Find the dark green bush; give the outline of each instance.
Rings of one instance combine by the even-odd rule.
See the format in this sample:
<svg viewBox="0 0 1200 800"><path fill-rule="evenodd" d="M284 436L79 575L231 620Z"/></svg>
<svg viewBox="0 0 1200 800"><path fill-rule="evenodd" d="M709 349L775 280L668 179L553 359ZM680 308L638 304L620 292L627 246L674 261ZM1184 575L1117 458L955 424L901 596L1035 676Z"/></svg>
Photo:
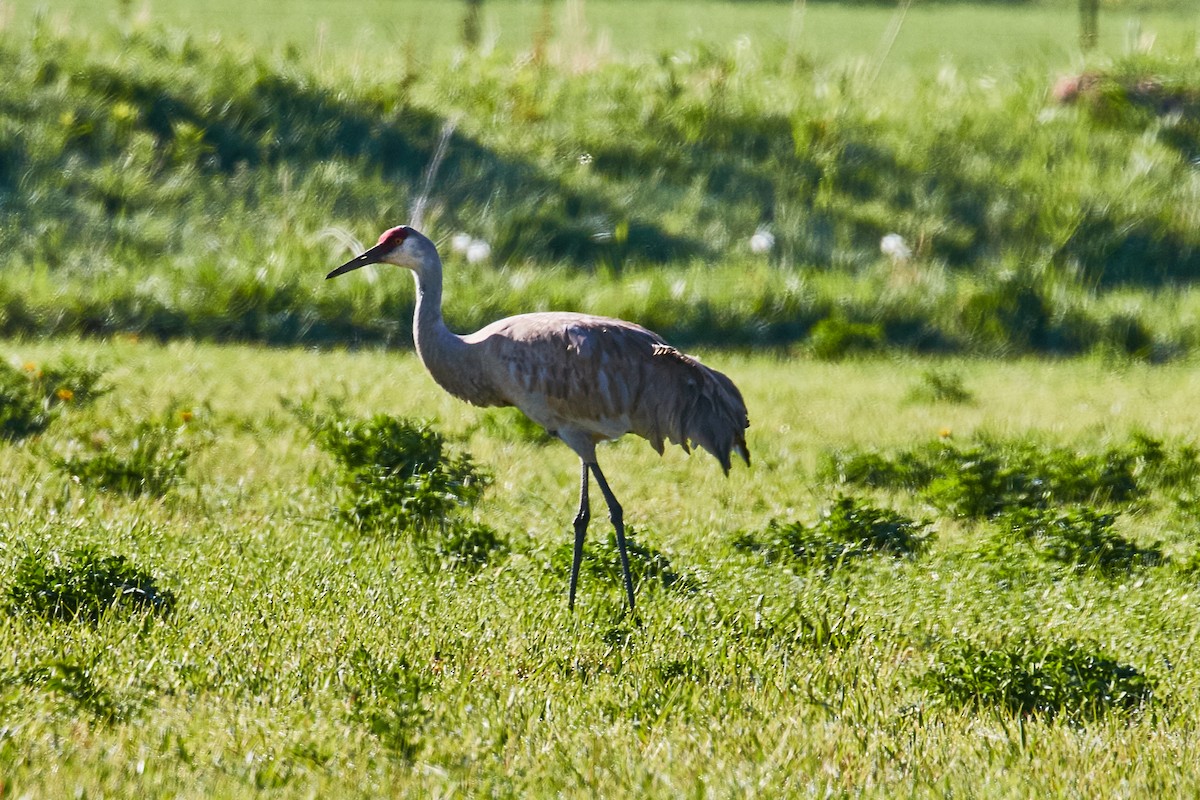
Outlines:
<svg viewBox="0 0 1200 800"><path fill-rule="evenodd" d="M464 522L456 522L445 529L430 543L434 553L443 563L452 568L475 571L507 553L509 549L508 542L487 525Z"/></svg>
<svg viewBox="0 0 1200 800"><path fill-rule="evenodd" d="M1116 518L1116 514L1102 514L1089 507L1079 507L1060 511L1045 509L1019 509L1008 514L1002 521L1002 527L1028 540L1042 556L1076 570L1095 569L1108 576L1123 574L1138 568L1160 564L1164 559L1160 546L1142 547L1111 531Z"/></svg>
<svg viewBox="0 0 1200 800"><path fill-rule="evenodd" d="M378 466L361 468L342 482L346 492L340 508L343 519L360 529L396 533L407 530L424 532L443 526L466 505L473 503L483 491L483 479L465 459L445 464L440 464L429 471L420 471L408 474Z"/></svg>
<svg viewBox="0 0 1200 800"><path fill-rule="evenodd" d="M1179 443L1169 447L1162 441L1142 432L1134 432L1125 450L1134 458L1139 480L1143 483L1168 489L1188 488L1194 486L1200 475L1200 450L1191 444Z"/></svg>
<svg viewBox="0 0 1200 800"><path fill-rule="evenodd" d="M432 681L402 658L391 664L385 664L364 648L360 648L351 655L346 687L349 693L351 719L361 724L385 746L405 759L413 759L421 749L420 729L430 714L422 697L432 688Z"/></svg>
<svg viewBox="0 0 1200 800"><path fill-rule="evenodd" d="M93 440L91 446L101 451L91 455L50 456L52 463L87 486L99 489L131 494L162 496L179 484L184 475L190 451L181 441L181 429L178 425L152 420L137 424L131 431L119 433L113 441Z"/></svg>
<svg viewBox="0 0 1200 800"><path fill-rule="evenodd" d="M1055 462L1037 460L1037 451L1020 448L1016 451L1005 451L985 443L961 449L948 447L942 451L939 474L924 487L923 496L940 509L952 515L973 517L992 516L1012 507L1039 507L1051 501L1055 490L1054 475L1059 474Z"/></svg>
<svg viewBox="0 0 1200 800"><path fill-rule="evenodd" d="M828 478L838 482L875 488L886 488L900 490L917 490L929 484L940 472L940 454L947 445L939 440L907 451L902 451L890 456L877 452L833 453L825 456L822 472Z"/></svg>
<svg viewBox="0 0 1200 800"><path fill-rule="evenodd" d="M1191 478L1199 468L1195 448L1184 444L1168 451L1161 441L1138 433L1127 444L1097 453L1080 453L1064 447L1046 446L1032 440L997 441L983 436L965 446L943 439L890 455L871 452L829 455L823 470L828 477L847 483L920 492L930 503L952 515L987 518L1015 508L1041 508L1059 504L1088 502L1117 503L1134 501L1156 486L1174 486Z"/></svg>
<svg viewBox="0 0 1200 800"><path fill-rule="evenodd" d="M961 322L964 329L981 350L1022 352L1030 350L1045 350L1050 343L1051 318L1053 312L1050 302L1039 288L1027 279L1018 277L1004 279L980 291L968 299L961 312Z"/></svg>
<svg viewBox="0 0 1200 800"><path fill-rule="evenodd" d="M883 327L877 323L864 323L851 321L842 316L835 315L822 320L812 327L808 340L808 346L814 357L823 360L839 360L857 354L880 350L886 341Z"/></svg>
<svg viewBox="0 0 1200 800"><path fill-rule="evenodd" d="M454 517L461 509L478 502L491 478L476 468L469 454L447 454L444 438L431 424L380 414L368 419L346 418L336 411L317 413L309 406L299 406L292 409L307 427L319 446L337 461L342 498L339 509L343 519L358 528L375 532L414 531L420 533L449 527Z"/></svg>
<svg viewBox="0 0 1200 800"><path fill-rule="evenodd" d="M48 407L33 389L29 376L4 362L0 362L0 438L13 441L40 433L48 427L52 419L52 415Z"/></svg>
<svg viewBox="0 0 1200 800"><path fill-rule="evenodd" d="M87 404L110 391L110 387L101 383L104 372L98 368L88 367L69 358L60 363L44 365L40 370L35 370L32 374L35 387L40 393L45 403L49 406L61 404L78 406Z"/></svg>
<svg viewBox="0 0 1200 800"><path fill-rule="evenodd" d="M891 510L878 508L850 497L842 496L823 512L818 522L811 527L798 522L784 523L772 520L763 532L738 534L733 543L736 549L760 554L768 564L777 563L831 567L871 555L880 554L895 557L909 557L917 555L925 549L931 537L926 531L930 523L915 521Z"/></svg>
<svg viewBox="0 0 1200 800"><path fill-rule="evenodd" d="M0 438L14 441L43 432L63 406L85 404L108 390L99 384L103 371L82 366L68 359L60 364L40 366L31 363L20 369L0 360Z"/></svg>
<svg viewBox="0 0 1200 800"><path fill-rule="evenodd" d="M943 645L937 652L937 665L921 679L923 687L947 703L978 712L993 709L1016 715L1028 715L1051 719L1061 716L1078 721L1092 721L1111 711L1136 711L1154 700L1155 681L1133 666L1122 664L1092 647L1075 641L1049 644L1029 640L998 648L962 641Z"/></svg>
<svg viewBox="0 0 1200 800"><path fill-rule="evenodd" d="M658 585L664 588L685 589L695 588L687 577L674 569L669 558L662 552L637 540L637 531L631 526L626 526L626 546L631 575L635 586ZM623 573L615 533L611 531L603 546L585 540L580 572L589 575L612 587L623 587ZM573 558L573 542L566 542L553 551L549 566L554 573L560 575L569 575Z"/></svg>
<svg viewBox="0 0 1200 800"><path fill-rule="evenodd" d="M160 588L151 574L133 564L124 556L102 554L94 547L83 547L62 557L55 554L28 554L18 563L13 582L5 593L9 613L28 613L48 620L96 622L109 608L126 612L145 611L167 616L173 608L177 599L171 590Z"/></svg>

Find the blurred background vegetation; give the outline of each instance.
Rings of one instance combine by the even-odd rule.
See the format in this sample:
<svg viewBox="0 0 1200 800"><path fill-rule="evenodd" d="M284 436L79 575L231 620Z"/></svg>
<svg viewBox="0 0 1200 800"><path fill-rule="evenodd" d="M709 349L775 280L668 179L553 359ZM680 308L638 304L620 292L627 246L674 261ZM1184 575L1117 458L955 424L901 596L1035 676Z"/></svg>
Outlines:
<svg viewBox="0 0 1200 800"><path fill-rule="evenodd" d="M1200 303L1200 66L1195 8L1180 2L1102 3L1096 48L1082 54L1079 7L1073 2L911 3L701 2L594 0L366 3L354 13L319 0L253 6L221 3L7 5L0 20L0 250L0 334L110 334L273 343L408 343L409 281L393 277L326 285L321 278L357 245L420 211L422 227L441 243L448 264L447 319L462 331L508 313L547 308L578 309L635 319L687 346L802 348L825 359L885 349L996 354L1094 352L1161 361L1196 349ZM477 258L450 246L458 231L489 246Z"/></svg>

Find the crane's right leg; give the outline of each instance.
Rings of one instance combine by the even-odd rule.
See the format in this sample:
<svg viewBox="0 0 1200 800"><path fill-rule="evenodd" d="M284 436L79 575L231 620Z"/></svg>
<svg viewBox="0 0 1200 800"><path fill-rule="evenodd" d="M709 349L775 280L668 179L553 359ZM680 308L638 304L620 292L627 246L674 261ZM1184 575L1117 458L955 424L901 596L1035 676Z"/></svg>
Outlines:
<svg viewBox="0 0 1200 800"><path fill-rule="evenodd" d="M582 559L583 547L586 531L590 518L590 509L588 493L589 487L589 465L583 461L580 494L580 507L574 522L575 537L573 559L569 585L569 610L573 610L576 592L578 577Z"/></svg>
<svg viewBox="0 0 1200 800"><path fill-rule="evenodd" d="M591 468L608 506L610 513L610 519L614 527L616 536L630 614L636 616L635 601L631 573L627 551L623 520L623 510L609 486L597 463L592 463Z"/></svg>

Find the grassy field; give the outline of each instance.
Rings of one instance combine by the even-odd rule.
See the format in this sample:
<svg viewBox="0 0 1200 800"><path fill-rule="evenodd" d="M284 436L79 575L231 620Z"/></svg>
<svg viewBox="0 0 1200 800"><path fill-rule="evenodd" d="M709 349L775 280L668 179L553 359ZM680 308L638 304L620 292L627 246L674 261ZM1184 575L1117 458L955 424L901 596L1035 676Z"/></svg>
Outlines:
<svg viewBox="0 0 1200 800"><path fill-rule="evenodd" d="M1105 4L1098 51L1079 53L1073 3L876 5L595 0L556 3L547 29L539 1L486 0L479 49L462 49L460 3L277 4L19 3L0 8L0 270L0 758L0 797L773 796L1195 797L1200 786L1200 675L1197 646L1200 383L1200 82L1196 11L1189 3ZM640 618L626 616L610 527L595 503L577 610L565 609L578 460L509 413L471 408L440 392L407 349L412 282L391 269L323 282L349 249L424 206L423 227L446 246L457 230L488 241L493 256L476 264L447 248L447 321L461 332L518 310L579 309L634 319L693 349L739 383L750 410L750 470L625 439L600 451L631 527ZM1054 99L1057 78L1085 74L1074 100ZM909 243L907 258L880 252L889 232ZM766 232L775 247L753 253L749 237Z"/></svg>
<svg viewBox="0 0 1200 800"><path fill-rule="evenodd" d="M946 512L935 494L843 483L826 465L836 454L896 453L938 441L954 447L1034 441L1041 452L1116 453L1138 433L1157 438L1183 475L1195 475L1195 366L1113 368L1100 362L881 360L839 365L711 355L746 391L755 465L723 479L715 462L673 450L660 460L642 441L624 440L601 454L639 544L641 625L625 618L608 528L597 515L575 615L566 613L564 564L578 468L566 447L533 443L510 420L452 401L432 385L412 356L121 342L5 342L5 359L47 371L67 359L101 368L109 392L86 406L66 402L44 433L0 448L0 573L9 613L1 618L4 725L0 754L5 793L17 796L236 796L269 789L276 796L773 795L1189 796L1197 790L1196 532L1191 485L1152 477L1153 459L1134 460L1138 491L1109 503L1104 493L1053 509L1091 508L1116 516L1112 528L1092 530L1110 561L1097 561L1012 538L1004 516L973 518ZM454 452L468 452L495 480L467 517L490 525L505 546L466 563L430 546L442 534L358 530L338 517L338 471L286 404L340 398L347 419L378 413L433 419ZM21 592L24 561L79 570L85 546L129 560L172 608L112 606L62 622ZM164 420L188 454L179 483L158 495L106 491L55 466L55 456L77 451L129 456L126 434L145 420ZM820 520L844 496L873 519L901 513L929 540L907 554L883 549L823 562L744 546L798 522L818 549L834 541L835 528ZM982 673L963 689L955 648L966 648Z"/></svg>
<svg viewBox="0 0 1200 800"><path fill-rule="evenodd" d="M1060 67L1078 59L1078 13L1074 3L1061 1L977 5L956 3L916 4L906 11L891 48L886 47L897 14L893 3L807 3L775 2L588 0L553 4L549 20L552 45L570 60L643 60L705 42L723 49L739 41L762 56L776 58L789 47L819 61L876 60L886 51L889 69L926 71L948 62L973 70L994 71L1021 64ZM337 0L300 0L258 7L222 0L201 7L182 3L60 3L52 9L31 0L9 2L9 25L22 29L40 14L80 35L114 24L160 24L189 31L199 38L220 37L231 42L281 50L290 47L316 62L323 73L365 76L401 69L409 54L434 61L450 57L461 46L465 3L415 0L359 4L351 14ZM1187 2L1106 2L1101 20L1099 48L1106 53L1122 53L1138 35L1154 36L1158 47L1171 51L1195 42L1197 16ZM528 50L547 24L541 0L487 0L483 4L480 47L509 55Z"/></svg>

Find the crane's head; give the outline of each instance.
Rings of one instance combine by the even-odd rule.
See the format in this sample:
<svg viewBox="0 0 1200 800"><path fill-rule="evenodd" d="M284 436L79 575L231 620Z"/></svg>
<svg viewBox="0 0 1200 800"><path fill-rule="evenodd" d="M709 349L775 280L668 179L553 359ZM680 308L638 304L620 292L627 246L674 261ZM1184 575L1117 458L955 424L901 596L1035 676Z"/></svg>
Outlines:
<svg viewBox="0 0 1200 800"><path fill-rule="evenodd" d="M420 271L432 258L436 258L436 250L428 239L410 227L402 225L388 229L379 238L377 244L330 272L325 278L330 279L370 264L387 263Z"/></svg>

